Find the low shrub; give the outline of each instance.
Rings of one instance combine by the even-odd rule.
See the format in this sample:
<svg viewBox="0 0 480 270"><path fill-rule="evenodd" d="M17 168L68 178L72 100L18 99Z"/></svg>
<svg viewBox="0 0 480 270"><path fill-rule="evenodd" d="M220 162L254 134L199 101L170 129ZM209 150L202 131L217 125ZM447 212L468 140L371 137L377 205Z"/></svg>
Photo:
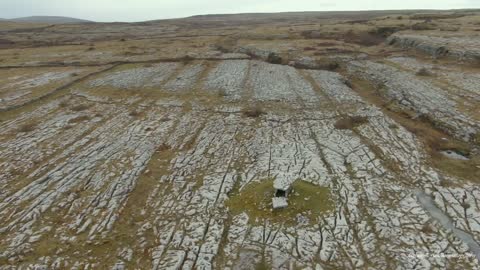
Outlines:
<svg viewBox="0 0 480 270"><path fill-rule="evenodd" d="M90 107L85 104L80 104L78 105L77 105L71 108L72 111L83 111L89 108Z"/></svg>
<svg viewBox="0 0 480 270"><path fill-rule="evenodd" d="M64 108L68 106L69 105L67 101L65 100L64 100L59 103L59 107Z"/></svg>
<svg viewBox="0 0 480 270"><path fill-rule="evenodd" d="M347 129L352 129L363 124L368 123L368 118L363 116L347 116L349 117L345 117L338 120L337 121L334 125L335 128L338 129L342 130Z"/></svg>
<svg viewBox="0 0 480 270"><path fill-rule="evenodd" d="M24 133L26 133L34 131L36 128L36 124L32 123L28 123L24 124L20 126L18 131Z"/></svg>
<svg viewBox="0 0 480 270"><path fill-rule="evenodd" d="M436 30L437 28L438 27L434 24L429 22L420 22L422 23L417 23L413 25L412 25L411 29L414 30L419 31L432 30Z"/></svg>
<svg viewBox="0 0 480 270"><path fill-rule="evenodd" d="M343 40L347 43L352 43L364 46L373 46L378 45L384 42L385 41L385 37L381 34L376 34L378 33L370 31L368 32L359 32L349 31L343 36Z"/></svg>
<svg viewBox="0 0 480 270"><path fill-rule="evenodd" d="M165 143L162 143L157 149L157 151L162 152L162 151L166 151L171 149L171 146Z"/></svg>
<svg viewBox="0 0 480 270"><path fill-rule="evenodd" d="M274 64L281 64L282 62L282 58L277 54L272 52L268 55L267 60L267 62Z"/></svg>
<svg viewBox="0 0 480 270"><path fill-rule="evenodd" d="M258 106L256 105L251 107L250 107L243 110L242 113L244 116L254 118L260 117L262 115L266 113Z"/></svg>
<svg viewBox="0 0 480 270"><path fill-rule="evenodd" d="M141 115L142 113L136 110L133 110L129 112L129 116L136 117L142 116Z"/></svg>
<svg viewBox="0 0 480 270"><path fill-rule="evenodd" d="M433 74L432 72L425 68L422 68L420 69L416 72L417 77L418 76L432 76Z"/></svg>
<svg viewBox="0 0 480 270"><path fill-rule="evenodd" d="M90 117L85 115L84 116L80 116L75 118L70 119L68 122L70 124L78 123L90 120Z"/></svg>

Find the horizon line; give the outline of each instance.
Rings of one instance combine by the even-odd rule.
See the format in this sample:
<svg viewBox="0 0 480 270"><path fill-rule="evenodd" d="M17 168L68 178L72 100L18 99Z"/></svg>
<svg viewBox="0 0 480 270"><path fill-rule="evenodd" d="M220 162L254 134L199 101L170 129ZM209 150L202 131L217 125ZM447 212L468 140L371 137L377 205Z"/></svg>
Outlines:
<svg viewBox="0 0 480 270"><path fill-rule="evenodd" d="M440 8L426 9L370 9L348 10L321 10L305 11L307 10L299 11L284 11L262 12L251 12L229 13L213 13L197 14L185 16L150 19L135 21L123 21L109 20L103 21L88 19L64 15L32 15L10 18L0 18L7 21L25 18L34 17L54 17L69 18L73 19L82 20L93 23L137 23L155 21L168 20L185 19L194 17L207 16L239 15L254 15L271 14L294 13L323 13L346 12L353 12L392 11L449 11L472 10L480 10L480 6L479 8L464 8L444 9Z"/></svg>

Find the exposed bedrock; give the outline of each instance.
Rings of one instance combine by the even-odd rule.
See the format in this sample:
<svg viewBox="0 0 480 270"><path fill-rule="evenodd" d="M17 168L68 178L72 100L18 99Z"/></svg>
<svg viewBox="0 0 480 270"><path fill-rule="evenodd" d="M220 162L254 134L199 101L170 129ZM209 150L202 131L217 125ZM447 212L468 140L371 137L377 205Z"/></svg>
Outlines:
<svg viewBox="0 0 480 270"><path fill-rule="evenodd" d="M387 39L387 44L398 46L405 48L413 48L428 54L434 57L440 57L445 56L461 60L465 60L480 63L480 36L476 35L468 36L440 36L430 35L408 34L403 34L399 33L391 36Z"/></svg>
<svg viewBox="0 0 480 270"><path fill-rule="evenodd" d="M350 74L361 77L374 83L378 89L378 93L387 99L393 101L400 106L417 113L417 117L426 117L437 127L456 137L466 141L473 141L480 130L480 123L467 114L461 111L458 104L450 93L426 80L420 78L411 72L407 72L391 66L370 61L351 61L348 66Z"/></svg>
<svg viewBox="0 0 480 270"><path fill-rule="evenodd" d="M251 269L257 267L269 267L275 269L347 269L370 268L383 269L474 268L477 264L475 258L460 255L469 254L472 242L480 239L479 187L462 181L453 187L440 186L441 179L457 180L430 168L418 138L358 95L339 73L316 70L299 70L289 66L269 64L261 61L233 60L217 62L160 63L149 66L122 66L75 85L64 96L45 102L0 123L0 269L136 269ZM316 216L301 209L286 220L274 219L271 207L260 209L255 205L245 205L245 209L256 209L256 215L244 211L234 212L229 203L234 196L246 196L247 187L283 178L289 185L299 180L328 191L332 205ZM442 116L462 136L461 128L478 128L467 116L455 115L454 105L436 89L418 82L422 95L412 93L413 78L370 62L354 62L350 71L381 81L391 88L391 98L409 101L405 106L426 108L422 113ZM455 224L454 228L469 234L468 243L434 219L416 195L417 188ZM260 107L263 113L247 116L241 110L253 103ZM339 127L338 122L344 119L362 119L350 126ZM414 256L443 253L458 257L454 261L438 256ZM310 199L293 190L293 195L308 205ZM31 130L18 131L19 127L35 122ZM274 192L273 185L267 195L270 202Z"/></svg>

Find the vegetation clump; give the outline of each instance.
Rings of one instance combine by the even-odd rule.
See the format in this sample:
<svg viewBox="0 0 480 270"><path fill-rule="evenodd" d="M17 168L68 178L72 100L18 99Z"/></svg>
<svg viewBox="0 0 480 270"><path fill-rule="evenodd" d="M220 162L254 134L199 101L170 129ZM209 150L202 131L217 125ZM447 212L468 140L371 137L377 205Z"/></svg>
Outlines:
<svg viewBox="0 0 480 270"><path fill-rule="evenodd" d="M142 114L143 113L137 110L132 110L129 112L129 116L134 117L140 117Z"/></svg>
<svg viewBox="0 0 480 270"><path fill-rule="evenodd" d="M242 112L243 115L247 117L253 118L257 118L264 114L266 114L265 113L262 108L257 105L247 108L245 108Z"/></svg>
<svg viewBox="0 0 480 270"><path fill-rule="evenodd" d="M438 27L436 25L426 21L425 22L417 23L411 26L412 30L420 31L431 30L436 30Z"/></svg>
<svg viewBox="0 0 480 270"><path fill-rule="evenodd" d="M384 34L379 34L372 30L373 31L354 31L350 30L342 36L344 42L356 44L364 46L375 46L380 44L384 42L386 38L382 35Z"/></svg>
<svg viewBox="0 0 480 270"><path fill-rule="evenodd" d="M269 54L267 58L267 62L274 64L281 64L282 62L282 58L277 54L272 52L272 53Z"/></svg>
<svg viewBox="0 0 480 270"><path fill-rule="evenodd" d="M19 131L19 132L26 133L34 131L36 128L36 124L32 123L26 123L28 124L24 124L20 126Z"/></svg>
<svg viewBox="0 0 480 270"><path fill-rule="evenodd" d="M306 181L298 180L293 183L292 190L288 198L288 207L281 209L277 209L273 210L272 202L275 192L273 185L274 179L269 179L261 181L249 183L242 189L233 193L230 197L226 204L233 215L244 213L248 214L251 221L261 223L266 220L281 223L285 222L291 224L296 222L297 215L302 215L312 221L334 209L334 204L331 198L329 187L321 187Z"/></svg>
<svg viewBox="0 0 480 270"><path fill-rule="evenodd" d="M171 146L165 143L162 143L157 149L157 151L161 152L166 151L171 149Z"/></svg>
<svg viewBox="0 0 480 270"><path fill-rule="evenodd" d="M83 111L89 108L89 106L85 104L81 104L77 105L71 108L72 111L77 111L75 112Z"/></svg>
<svg viewBox="0 0 480 270"><path fill-rule="evenodd" d="M416 72L417 77L418 76L432 76L433 74L432 72L425 68L422 68L420 69Z"/></svg>
<svg viewBox="0 0 480 270"><path fill-rule="evenodd" d="M82 115L84 116L80 116L75 118L70 119L68 122L70 124L78 123L90 120L90 117L86 115Z"/></svg>
<svg viewBox="0 0 480 270"><path fill-rule="evenodd" d="M342 130L347 129L352 129L363 124L368 123L368 118L363 116L347 116L349 117L345 117L338 120L337 121L334 125L335 128L338 129Z"/></svg>
<svg viewBox="0 0 480 270"><path fill-rule="evenodd" d="M476 133L473 137L473 142L478 145L480 145L480 132Z"/></svg>

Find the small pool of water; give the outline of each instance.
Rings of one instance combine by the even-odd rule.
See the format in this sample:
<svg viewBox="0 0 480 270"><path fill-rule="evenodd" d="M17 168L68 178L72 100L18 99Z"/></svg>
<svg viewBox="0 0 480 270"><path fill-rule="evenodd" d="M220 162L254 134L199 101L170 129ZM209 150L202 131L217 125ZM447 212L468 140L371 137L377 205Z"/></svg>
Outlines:
<svg viewBox="0 0 480 270"><path fill-rule="evenodd" d="M450 158L460 160L469 160L469 158L453 150L443 150L445 151L440 151L441 154Z"/></svg>
<svg viewBox="0 0 480 270"><path fill-rule="evenodd" d="M446 215L443 211L436 206L432 198L423 192L418 190L416 192L417 199L424 209L429 213L431 217L438 221L446 230L451 231L454 235L468 246L470 250L476 257L480 262L480 245L477 243L472 235L466 232L455 227L450 217Z"/></svg>

